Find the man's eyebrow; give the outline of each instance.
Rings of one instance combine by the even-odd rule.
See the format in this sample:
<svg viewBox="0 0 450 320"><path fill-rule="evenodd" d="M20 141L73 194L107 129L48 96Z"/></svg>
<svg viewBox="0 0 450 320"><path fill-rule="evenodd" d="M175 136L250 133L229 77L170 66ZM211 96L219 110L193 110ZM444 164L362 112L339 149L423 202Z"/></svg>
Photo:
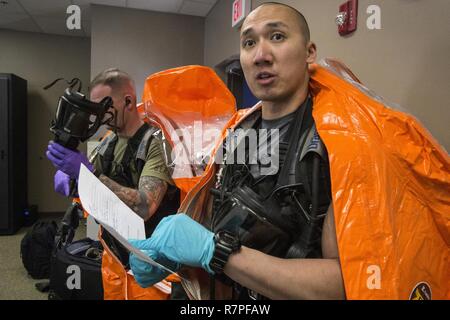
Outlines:
<svg viewBox="0 0 450 320"><path fill-rule="evenodd" d="M276 21L274 22L269 22L264 26L272 29L281 27L288 28L288 25L281 21ZM246 29L241 33L241 37L244 37L253 32L253 28L251 27Z"/></svg>
<svg viewBox="0 0 450 320"><path fill-rule="evenodd" d="M245 29L241 34L241 37L244 37L253 32L253 28L249 28Z"/></svg>
<svg viewBox="0 0 450 320"><path fill-rule="evenodd" d="M276 28L281 27L288 28L288 25L280 21L275 21L277 22L270 22L265 25L271 28Z"/></svg>

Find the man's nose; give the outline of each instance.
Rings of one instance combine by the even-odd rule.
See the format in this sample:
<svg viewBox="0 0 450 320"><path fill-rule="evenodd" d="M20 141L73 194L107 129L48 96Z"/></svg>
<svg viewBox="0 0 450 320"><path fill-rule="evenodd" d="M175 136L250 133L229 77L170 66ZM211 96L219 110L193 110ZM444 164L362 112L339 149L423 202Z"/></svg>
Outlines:
<svg viewBox="0 0 450 320"><path fill-rule="evenodd" d="M257 47L255 51L255 55L253 61L254 64L260 66L258 65L270 64L273 62L273 58L271 48L270 46L266 41L262 40L257 45Z"/></svg>

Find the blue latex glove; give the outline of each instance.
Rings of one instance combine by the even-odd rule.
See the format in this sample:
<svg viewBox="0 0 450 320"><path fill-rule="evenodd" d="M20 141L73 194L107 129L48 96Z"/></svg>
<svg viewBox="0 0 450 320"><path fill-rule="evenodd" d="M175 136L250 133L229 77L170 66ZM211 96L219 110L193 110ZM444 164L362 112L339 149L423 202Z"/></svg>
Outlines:
<svg viewBox="0 0 450 320"><path fill-rule="evenodd" d="M141 287L146 288L151 286L161 281L171 274L167 271L158 267L153 266L143 261L138 258L133 254L130 255L129 263L133 272L134 277L137 282ZM176 263L166 259L157 259L157 255L154 251L150 250L140 250L157 262L166 267L174 271L179 271L180 265Z"/></svg>
<svg viewBox="0 0 450 320"><path fill-rule="evenodd" d="M65 196L69 196L70 194L70 177L62 171L59 170L55 173L54 178L54 187L56 192L61 194Z"/></svg>
<svg viewBox="0 0 450 320"><path fill-rule="evenodd" d="M166 263L170 262L176 266L183 264L194 267L200 267L212 274L215 273L210 269L209 264L213 256L215 246L214 239L214 234L203 226L184 214L177 214L163 218L149 239L143 240L130 240L130 243L135 247L141 250L153 259L170 268ZM168 275L159 268L152 266L139 260L131 254L130 261L130 265L137 281L142 281L142 283L148 286L158 282Z"/></svg>
<svg viewBox="0 0 450 320"><path fill-rule="evenodd" d="M78 179L80 168L82 162L92 173L93 169L93 166L84 154L76 150L75 151L64 147L59 144L54 142L50 142L46 153L47 157L53 164L57 169L67 174L70 178L74 179Z"/></svg>

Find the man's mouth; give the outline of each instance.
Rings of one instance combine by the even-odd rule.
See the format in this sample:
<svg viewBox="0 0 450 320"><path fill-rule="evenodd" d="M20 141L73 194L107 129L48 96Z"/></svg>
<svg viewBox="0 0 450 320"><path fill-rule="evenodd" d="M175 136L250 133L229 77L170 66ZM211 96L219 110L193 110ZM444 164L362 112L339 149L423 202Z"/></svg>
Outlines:
<svg viewBox="0 0 450 320"><path fill-rule="evenodd" d="M258 84L263 85L270 85L275 79L275 75L271 73L267 72L261 72L256 75L256 80Z"/></svg>

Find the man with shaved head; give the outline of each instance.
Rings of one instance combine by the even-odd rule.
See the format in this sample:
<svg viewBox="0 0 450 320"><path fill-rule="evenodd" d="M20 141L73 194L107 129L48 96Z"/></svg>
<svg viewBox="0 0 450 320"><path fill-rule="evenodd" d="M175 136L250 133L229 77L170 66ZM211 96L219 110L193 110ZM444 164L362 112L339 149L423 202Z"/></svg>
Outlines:
<svg viewBox="0 0 450 320"><path fill-rule="evenodd" d="M150 239L134 242L136 246L147 251L152 258L169 263L174 269L184 265L203 268L216 279L212 284L199 279L190 280L199 282L201 294L197 295L191 290L191 296L199 298L228 298L245 299L249 298L292 299L344 299L345 294L339 259L331 202L330 179L326 151L316 132L312 115L312 100L309 94L309 79L308 66L316 61L316 46L310 39L309 26L300 12L284 4L265 3L253 10L243 22L240 32L240 60L246 80L252 92L261 102L260 106L240 123L238 128L276 130L279 134L279 140L270 138L259 142L260 146L278 143L280 151L280 164L272 174L262 174L263 163L223 164L218 172L216 184L211 193L215 196L208 210L203 226L192 220L189 216L194 216L187 205L186 214L179 214L165 218L158 226L154 234ZM131 259L131 266L138 280L156 282L165 274L159 269Z"/></svg>
<svg viewBox="0 0 450 320"><path fill-rule="evenodd" d="M263 102L263 119L275 119L293 112L306 98L308 87L309 75L307 71L308 65L314 62L316 57L316 45L309 40L309 29L302 15L290 6L268 3L260 6L248 15L242 26L240 36L240 60L248 84L253 94Z"/></svg>

